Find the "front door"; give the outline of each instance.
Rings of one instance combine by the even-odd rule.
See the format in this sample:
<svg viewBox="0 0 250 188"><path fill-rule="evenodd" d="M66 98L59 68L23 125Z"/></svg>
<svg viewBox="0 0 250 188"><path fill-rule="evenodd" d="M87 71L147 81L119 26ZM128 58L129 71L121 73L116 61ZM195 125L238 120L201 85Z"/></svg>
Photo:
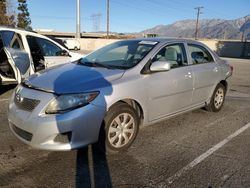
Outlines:
<svg viewBox="0 0 250 188"><path fill-rule="evenodd" d="M39 71L46 68L61 64L70 62L71 59L67 51L66 51L62 49L54 43L46 39L33 36L27 36L27 39L30 49L34 65L36 71Z"/></svg>
<svg viewBox="0 0 250 188"><path fill-rule="evenodd" d="M158 52L152 60L152 64L156 61L168 61L171 65L170 71L153 73L147 77L148 81L147 89L148 97L148 103L149 121L153 121L178 112L187 108L191 105L192 100L193 82L193 75L191 67L188 66L187 58L184 46L185 45L177 43L179 44L171 44L164 47Z"/></svg>
<svg viewBox="0 0 250 188"><path fill-rule="evenodd" d="M43 53L44 58L45 62L45 67L51 67L57 65L66 63L70 62L71 59L69 55L66 51L62 49L58 46L50 41L42 38L37 38L37 41Z"/></svg>

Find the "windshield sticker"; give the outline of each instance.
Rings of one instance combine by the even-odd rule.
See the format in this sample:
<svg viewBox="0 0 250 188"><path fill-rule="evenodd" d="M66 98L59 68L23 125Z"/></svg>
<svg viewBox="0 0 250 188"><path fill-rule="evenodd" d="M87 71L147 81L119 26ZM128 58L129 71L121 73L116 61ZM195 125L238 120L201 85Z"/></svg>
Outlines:
<svg viewBox="0 0 250 188"><path fill-rule="evenodd" d="M141 44L154 45L158 43L159 42L151 41L140 41L139 44Z"/></svg>

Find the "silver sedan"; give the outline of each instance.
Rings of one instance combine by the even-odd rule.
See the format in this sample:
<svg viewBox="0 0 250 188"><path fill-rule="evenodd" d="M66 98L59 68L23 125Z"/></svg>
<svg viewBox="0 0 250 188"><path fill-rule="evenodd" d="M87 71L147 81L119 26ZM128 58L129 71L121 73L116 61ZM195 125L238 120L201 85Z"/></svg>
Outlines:
<svg viewBox="0 0 250 188"><path fill-rule="evenodd" d="M108 152L113 152L125 150L132 144L138 133L140 126L152 124L170 117L184 113L195 109L205 107L208 111L218 112L222 107L225 99L225 95L230 86L230 80L233 70L230 66L206 46L196 41L180 39L152 38L154 39L135 39L116 42L94 52L76 62L69 63L34 74L17 87L10 101L8 118L10 127L14 134L22 141L36 148L51 150L69 150L79 148L98 141L99 145Z"/></svg>

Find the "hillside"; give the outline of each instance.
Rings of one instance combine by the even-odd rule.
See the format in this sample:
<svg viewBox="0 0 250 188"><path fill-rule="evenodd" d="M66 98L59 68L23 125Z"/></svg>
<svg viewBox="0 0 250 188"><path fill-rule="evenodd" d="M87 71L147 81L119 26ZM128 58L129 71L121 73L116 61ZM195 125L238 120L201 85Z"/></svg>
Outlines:
<svg viewBox="0 0 250 188"><path fill-rule="evenodd" d="M216 38L220 39L224 38L231 39L240 39L241 37L241 32L245 27L246 29L246 35L250 40L250 16L248 16L247 19L248 20L246 24L244 24L246 19L242 18L241 18L233 20L211 19L206 19L200 20L199 25L199 38ZM185 37L190 38L194 37L196 20L182 20L169 25L159 25L154 27L150 29L145 30L139 33L140 34L158 34L159 36L176 37Z"/></svg>

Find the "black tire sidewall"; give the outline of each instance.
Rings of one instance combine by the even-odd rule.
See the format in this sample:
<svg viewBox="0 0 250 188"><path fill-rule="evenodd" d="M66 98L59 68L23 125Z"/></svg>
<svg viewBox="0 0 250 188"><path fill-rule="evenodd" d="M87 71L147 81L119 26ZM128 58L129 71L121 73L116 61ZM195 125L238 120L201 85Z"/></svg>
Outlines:
<svg viewBox="0 0 250 188"><path fill-rule="evenodd" d="M120 103L110 108L110 110L108 111L106 116L104 120L104 127L105 135L102 140L105 142L105 149L108 153L124 151L128 149L134 141L138 133L139 129L139 120L138 115L134 108L125 103ZM135 124L135 131L132 137L128 143L124 146L120 148L116 148L111 145L108 139L108 131L111 124L115 117L116 118L119 114L123 114L121 113L128 113L134 118Z"/></svg>
<svg viewBox="0 0 250 188"><path fill-rule="evenodd" d="M212 96L210 103L210 108L212 112L219 112L223 106L224 105L226 90L224 86L224 84L223 86L220 82L216 87ZM223 96L224 94L222 105L218 108L215 107L214 101L216 93L220 87L223 91Z"/></svg>

